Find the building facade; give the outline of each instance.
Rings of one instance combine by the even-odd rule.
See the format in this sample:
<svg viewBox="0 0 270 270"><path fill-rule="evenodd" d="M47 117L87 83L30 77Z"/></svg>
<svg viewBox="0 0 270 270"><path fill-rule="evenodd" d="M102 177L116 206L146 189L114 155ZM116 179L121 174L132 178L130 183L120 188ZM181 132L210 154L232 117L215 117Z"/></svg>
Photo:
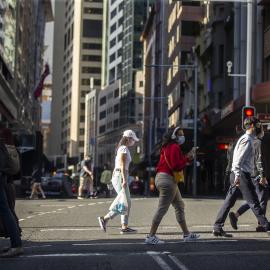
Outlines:
<svg viewBox="0 0 270 270"><path fill-rule="evenodd" d="M55 29L63 29L63 32L55 32L55 36L61 36L59 33L63 36L55 38L55 47L63 46L57 50L61 53L54 58L62 57L63 66L56 64L56 69L54 68L55 76L61 76L52 80L59 80L53 84L53 92L57 92L60 97L61 101L60 107L55 107L59 104L53 104L53 111L61 109L60 117L60 133L58 123L53 124L54 128L52 132L57 132L56 136L53 135L54 140L56 139L61 146L60 153L52 153L55 154L66 154L70 157L77 157L82 156L84 152L85 124L85 96L90 90L90 80L94 78L94 88L99 90L101 85L102 49L102 33L103 11L103 0L97 0L93 1L85 0L81 0L75 1L70 0L60 3L56 3L56 12L59 12L63 20L58 20L55 24ZM60 39L63 40L62 45L56 44ZM64 7L64 13L59 9Z"/></svg>

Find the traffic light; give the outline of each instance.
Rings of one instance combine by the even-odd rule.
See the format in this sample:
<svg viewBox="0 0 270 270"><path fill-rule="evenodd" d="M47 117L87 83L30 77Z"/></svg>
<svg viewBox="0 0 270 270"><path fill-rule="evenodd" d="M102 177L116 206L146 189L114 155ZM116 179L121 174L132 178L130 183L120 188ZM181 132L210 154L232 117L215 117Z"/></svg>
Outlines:
<svg viewBox="0 0 270 270"><path fill-rule="evenodd" d="M242 129L245 130L244 123L245 119L249 117L255 116L256 112L256 111L255 107L251 106L244 106L242 109Z"/></svg>

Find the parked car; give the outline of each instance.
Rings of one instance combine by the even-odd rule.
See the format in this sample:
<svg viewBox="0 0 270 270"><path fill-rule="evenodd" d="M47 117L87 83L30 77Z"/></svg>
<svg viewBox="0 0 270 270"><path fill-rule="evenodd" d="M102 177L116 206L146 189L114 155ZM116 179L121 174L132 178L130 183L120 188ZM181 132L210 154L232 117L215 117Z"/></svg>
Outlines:
<svg viewBox="0 0 270 270"><path fill-rule="evenodd" d="M47 177L42 177L41 184L42 187L46 196L64 196L73 197L72 187L72 183L71 178L67 175L62 173L58 173L53 176ZM22 177L21 182L21 188L22 194L29 195L31 192L32 181L32 177L28 176L26 177Z"/></svg>

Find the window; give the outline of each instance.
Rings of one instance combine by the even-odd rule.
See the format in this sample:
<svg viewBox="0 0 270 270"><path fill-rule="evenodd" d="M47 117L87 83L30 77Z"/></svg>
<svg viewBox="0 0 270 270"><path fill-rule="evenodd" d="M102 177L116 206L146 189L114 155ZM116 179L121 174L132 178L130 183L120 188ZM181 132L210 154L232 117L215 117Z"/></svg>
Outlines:
<svg viewBox="0 0 270 270"><path fill-rule="evenodd" d="M101 72L101 68L95 67L82 67L82 73L87 74L85 73L100 74Z"/></svg>
<svg viewBox="0 0 270 270"><path fill-rule="evenodd" d="M106 131L106 127L107 126L103 125L99 127L99 133L104 133Z"/></svg>
<svg viewBox="0 0 270 270"><path fill-rule="evenodd" d="M85 122L85 116L80 116L80 122L83 123Z"/></svg>
<svg viewBox="0 0 270 270"><path fill-rule="evenodd" d="M100 101L100 106L104 105L105 103L106 105L106 96L105 96L101 98Z"/></svg>
<svg viewBox="0 0 270 270"><path fill-rule="evenodd" d="M116 8L111 12L110 16L111 14L111 19L115 17L117 13L117 9Z"/></svg>
<svg viewBox="0 0 270 270"><path fill-rule="evenodd" d="M83 55L82 57L82 61L95 61L100 62L101 60L101 56L97 55Z"/></svg>
<svg viewBox="0 0 270 270"><path fill-rule="evenodd" d="M117 105L114 105L114 113L120 112L119 111L119 104L115 104Z"/></svg>
<svg viewBox="0 0 270 270"><path fill-rule="evenodd" d="M84 19L83 22L83 37L94 38L101 38L102 36L102 21L100 20L94 20Z"/></svg>
<svg viewBox="0 0 270 270"><path fill-rule="evenodd" d="M114 52L111 56L110 54L110 63L112 63L115 59L115 53Z"/></svg>
<svg viewBox="0 0 270 270"><path fill-rule="evenodd" d="M116 23L112 25L110 29L110 33L113 33L116 29Z"/></svg>
<svg viewBox="0 0 270 270"><path fill-rule="evenodd" d="M143 81L140 81L139 83L139 87L143 87Z"/></svg>
<svg viewBox="0 0 270 270"><path fill-rule="evenodd" d="M82 79L81 82L82 85L90 85L90 80L88 79Z"/></svg>
<svg viewBox="0 0 270 270"><path fill-rule="evenodd" d="M84 133L84 129L80 129L80 135L84 135L85 131Z"/></svg>
<svg viewBox="0 0 270 270"><path fill-rule="evenodd" d="M116 89L114 92L114 98L117 98L119 95L119 89Z"/></svg>
<svg viewBox="0 0 270 270"><path fill-rule="evenodd" d="M117 120L114 120L114 128L117 128L119 124L118 118Z"/></svg>
<svg viewBox="0 0 270 270"><path fill-rule="evenodd" d="M103 14L103 10L100 8L90 8L86 7L88 8L84 8L84 14Z"/></svg>
<svg viewBox="0 0 270 270"><path fill-rule="evenodd" d="M101 120L105 118L106 118L106 110L105 110L101 112L100 112L99 116L99 120Z"/></svg>
<svg viewBox="0 0 270 270"><path fill-rule="evenodd" d="M114 47L116 43L116 38L114 38L114 39L110 41L110 48Z"/></svg>
<svg viewBox="0 0 270 270"><path fill-rule="evenodd" d="M102 49L102 45L100 44L95 44L87 43L83 43L83 49L88 49L97 50L101 50Z"/></svg>
<svg viewBox="0 0 270 270"><path fill-rule="evenodd" d="M84 141L80 141L79 143L79 147L84 147Z"/></svg>

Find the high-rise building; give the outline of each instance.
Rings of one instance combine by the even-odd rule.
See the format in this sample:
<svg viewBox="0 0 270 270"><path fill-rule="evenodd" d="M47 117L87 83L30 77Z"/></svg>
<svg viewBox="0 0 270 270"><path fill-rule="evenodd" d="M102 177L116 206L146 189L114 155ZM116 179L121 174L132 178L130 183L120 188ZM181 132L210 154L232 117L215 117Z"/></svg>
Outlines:
<svg viewBox="0 0 270 270"><path fill-rule="evenodd" d="M15 132L32 133L40 128L40 121L41 113L39 100L34 100L33 95L35 88L39 82L43 67L44 34L45 24L53 19L50 0L39 1L27 0L15 1L17 0L0 0L0 59L2 67L1 72L0 107L1 121L8 122Z"/></svg>
<svg viewBox="0 0 270 270"><path fill-rule="evenodd" d="M53 125L52 133L53 144L59 144L61 148L59 153L59 149L52 154L66 154L71 157L79 156L84 153L85 117L85 96L90 90L90 79L94 78L94 88L99 90L101 85L102 47L103 0L68 0L63 3L62 1L56 1L55 12L56 21L55 22L55 42L54 62L53 95L57 96L62 101L53 101L53 106L52 113L61 109L61 114L56 117L60 118L60 122L51 124ZM62 65L57 62L59 57ZM58 20L56 16L60 16ZM58 29L63 31L57 31Z"/></svg>
<svg viewBox="0 0 270 270"><path fill-rule="evenodd" d="M142 69L143 51L143 47L140 41L140 36L146 20L148 4L149 1L119 0L103 1L107 3L107 12L108 20L104 22L104 29L108 31L105 33L107 50L103 51L106 56L107 63L103 63L103 69L107 70L103 72L103 81L107 83L102 89L100 93L99 101L107 106L99 106L100 116L99 114L97 148L102 150L97 152L99 156L97 159L98 163L102 166L104 162L113 163L113 153L115 149L115 145L120 138L124 129L135 129L136 132L141 134L141 126L136 123L143 118L138 111L142 109L142 104L136 103L136 78L140 78L137 72ZM139 91L142 91L138 82ZM135 109L137 104L139 110ZM139 93L138 98L140 97L141 93Z"/></svg>

